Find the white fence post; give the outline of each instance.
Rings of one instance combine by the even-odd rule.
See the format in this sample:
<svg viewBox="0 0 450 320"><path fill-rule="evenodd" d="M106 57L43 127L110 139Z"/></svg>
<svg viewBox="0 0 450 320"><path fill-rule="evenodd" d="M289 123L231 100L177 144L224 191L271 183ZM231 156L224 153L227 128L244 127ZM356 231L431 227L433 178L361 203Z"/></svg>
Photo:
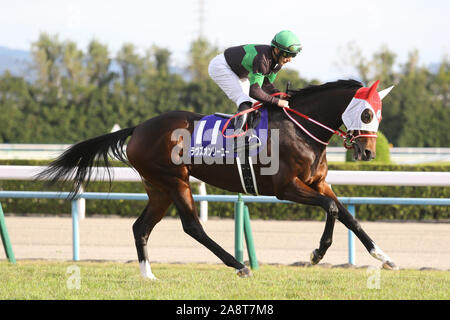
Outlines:
<svg viewBox="0 0 450 320"><path fill-rule="evenodd" d="M200 201L200 220L203 221L207 221L208 219L208 202L206 201ZM206 188L206 186L204 182L201 182L199 185L199 194L203 196L203 195L207 195Z"/></svg>
<svg viewBox="0 0 450 320"><path fill-rule="evenodd" d="M86 201L84 198L80 198L76 200L77 204L78 212L78 219L80 220L84 220L86 216ZM84 193L84 189L82 185L80 188L80 193Z"/></svg>

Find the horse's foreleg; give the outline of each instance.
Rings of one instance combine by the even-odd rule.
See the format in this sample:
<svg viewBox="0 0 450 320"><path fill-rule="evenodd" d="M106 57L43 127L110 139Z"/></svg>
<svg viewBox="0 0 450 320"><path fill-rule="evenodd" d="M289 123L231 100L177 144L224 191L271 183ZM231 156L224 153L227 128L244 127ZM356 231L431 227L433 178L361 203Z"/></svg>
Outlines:
<svg viewBox="0 0 450 320"><path fill-rule="evenodd" d="M328 249L331 246L335 222L338 215L337 211L332 213L334 214L327 213L325 226L320 242L319 248L314 250L311 254L310 259L311 264L317 264L322 260ZM329 197L338 203L337 197L336 196L329 185L324 181L317 185L317 191L322 194Z"/></svg>
<svg viewBox="0 0 450 320"><path fill-rule="evenodd" d="M325 227L322 236L321 236L319 248L314 250L311 254L310 256L310 260L311 264L316 264L320 262L323 258L326 253L326 252L331 245L332 244L332 240L335 222L336 218L332 215L327 213Z"/></svg>
<svg viewBox="0 0 450 320"><path fill-rule="evenodd" d="M317 264L323 257L330 246L331 246L335 220L338 214L339 210L334 200L329 196L311 188L311 187L305 184L299 178L294 178L289 188L285 189L282 195L277 195L278 198L285 199L305 204L321 206L327 213L326 223L324 231L320 241L320 245L318 249L314 250L311 254L310 259L312 264Z"/></svg>
<svg viewBox="0 0 450 320"><path fill-rule="evenodd" d="M322 207L325 211L333 217L336 217L339 211L339 210L334 200L329 197L324 195L313 189L300 180L299 178L295 177L287 188L284 188L281 193L276 193L277 198L283 200L288 200L293 201L299 203L318 206Z"/></svg>
<svg viewBox="0 0 450 320"><path fill-rule="evenodd" d="M316 264L322 259L326 251L331 244L332 240L332 235L335 219L336 218L341 222L357 236L371 255L382 262L384 268L391 269L395 269L397 268L395 264L374 242L361 227L359 223L339 201L337 197L327 183L323 182L317 186L319 192L331 198L336 204L338 208L337 214L333 216L327 214L327 219L324 232L321 239L319 249L314 250L311 255L311 263Z"/></svg>
<svg viewBox="0 0 450 320"><path fill-rule="evenodd" d="M362 228L359 223L342 204L338 201L337 203L339 208L338 220L341 222L358 237L365 247L370 254L375 258L381 261L383 268L388 269L396 270L398 268L389 256L386 255L375 243L367 234Z"/></svg>
<svg viewBox="0 0 450 320"><path fill-rule="evenodd" d="M207 235L199 221L191 191L188 183L183 183L178 190L172 192L172 197L179 212L182 223L183 229L186 233L202 244L215 254L227 266L235 268L238 275L242 277L246 277L251 275L250 270L237 260L230 254L221 247Z"/></svg>
<svg viewBox="0 0 450 320"><path fill-rule="evenodd" d="M172 202L170 198L168 198L166 194L155 189L151 189L146 186L147 193L149 197L149 201L146 207L140 216L133 225L133 231L138 258L141 273L144 278L154 280L157 278L153 275L148 257L147 246L147 242L150 234L154 227L163 217Z"/></svg>
<svg viewBox="0 0 450 320"><path fill-rule="evenodd" d="M349 229L354 232L368 250L371 255L383 262L383 266L387 268L395 268L395 265L388 256L383 253L382 250L377 247L373 241L365 232L361 227L359 223L339 201L337 197L327 183L323 182L318 187L318 191L334 200L339 210L335 215L329 215L328 213L324 232L320 241L320 247L311 253L311 264L317 264L322 259L332 242L332 237L335 220L336 217Z"/></svg>

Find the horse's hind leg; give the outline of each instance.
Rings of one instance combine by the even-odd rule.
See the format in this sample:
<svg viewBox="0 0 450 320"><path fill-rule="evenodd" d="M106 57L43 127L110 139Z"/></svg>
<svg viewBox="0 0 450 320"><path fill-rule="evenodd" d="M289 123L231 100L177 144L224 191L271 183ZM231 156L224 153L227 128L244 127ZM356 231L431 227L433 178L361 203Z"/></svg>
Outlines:
<svg viewBox="0 0 450 320"><path fill-rule="evenodd" d="M153 280L156 279L151 270L150 261L149 263L147 248L147 242L150 234L156 224L162 219L166 212L172 201L167 195L167 194L155 188L151 188L146 185L146 190L149 197L149 201L146 207L140 216L133 225L133 231L140 269L142 276Z"/></svg>
<svg viewBox="0 0 450 320"><path fill-rule="evenodd" d="M242 277L246 277L251 275L250 270L237 260L230 254L221 247L206 234L199 220L189 184L187 182L183 182L178 185L178 190L173 190L172 194L172 198L179 212L182 223L183 229L185 232L202 244L215 254L227 266L235 268L238 275Z"/></svg>

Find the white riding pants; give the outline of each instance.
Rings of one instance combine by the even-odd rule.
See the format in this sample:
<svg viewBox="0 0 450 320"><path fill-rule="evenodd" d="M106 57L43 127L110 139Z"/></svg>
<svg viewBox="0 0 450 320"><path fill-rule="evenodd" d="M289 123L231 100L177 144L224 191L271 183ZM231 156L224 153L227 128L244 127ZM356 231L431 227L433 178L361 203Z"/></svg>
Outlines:
<svg viewBox="0 0 450 320"><path fill-rule="evenodd" d="M226 61L223 53L222 53L211 60L208 70L210 76L225 93L230 100L231 100L238 106L242 103L248 101L252 103L257 101L249 97L250 83L247 78L241 79L234 73Z"/></svg>

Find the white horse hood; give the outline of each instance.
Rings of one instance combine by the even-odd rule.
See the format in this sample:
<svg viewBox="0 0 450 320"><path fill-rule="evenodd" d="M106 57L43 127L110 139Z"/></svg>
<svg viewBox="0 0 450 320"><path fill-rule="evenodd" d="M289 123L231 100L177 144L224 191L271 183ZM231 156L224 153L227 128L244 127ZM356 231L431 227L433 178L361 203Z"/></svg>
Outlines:
<svg viewBox="0 0 450 320"><path fill-rule="evenodd" d="M381 100L392 90L393 86L379 92L376 89L379 83L379 79L369 88L363 87L358 90L342 115L342 119L347 130L362 130L374 132L378 131L379 124L382 118L382 104Z"/></svg>

